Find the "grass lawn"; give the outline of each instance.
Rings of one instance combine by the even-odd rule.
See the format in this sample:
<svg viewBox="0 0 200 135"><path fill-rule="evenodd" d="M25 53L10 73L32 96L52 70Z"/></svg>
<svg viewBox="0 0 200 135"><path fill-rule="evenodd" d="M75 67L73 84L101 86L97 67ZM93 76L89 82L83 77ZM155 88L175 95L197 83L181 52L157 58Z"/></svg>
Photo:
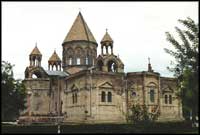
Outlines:
<svg viewBox="0 0 200 135"><path fill-rule="evenodd" d="M60 130L61 128L61 133L184 133L197 134L199 133L198 128L192 128L190 123L186 122L169 122L167 123L143 123L135 125L131 124L91 124L67 125L61 125ZM57 126L53 125L46 125L42 124L44 125L31 125L27 126L7 125L2 125L2 133L57 133Z"/></svg>

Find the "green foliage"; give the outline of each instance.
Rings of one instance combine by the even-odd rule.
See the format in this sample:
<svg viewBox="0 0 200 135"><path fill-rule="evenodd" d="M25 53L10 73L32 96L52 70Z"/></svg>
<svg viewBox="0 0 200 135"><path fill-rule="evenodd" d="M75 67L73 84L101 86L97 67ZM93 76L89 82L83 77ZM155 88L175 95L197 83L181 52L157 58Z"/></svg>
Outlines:
<svg viewBox="0 0 200 135"><path fill-rule="evenodd" d="M148 107L146 105L142 105L136 104L137 105L133 105L131 109L131 113L128 117L128 120L131 120L129 121L135 123L139 123L146 122L144 123L153 122L158 118L159 114L160 113L154 113L156 114L148 112Z"/></svg>
<svg viewBox="0 0 200 135"><path fill-rule="evenodd" d="M182 30L177 27L175 27L176 30L179 35L182 42L181 43L176 40L169 32L166 32L167 39L173 46L175 50L175 51L167 49L167 48L164 49L167 53L174 57L176 61L172 63L173 67L168 67L168 69L172 72L174 72L174 76L178 77L179 83L179 88L181 91L180 95L183 100L183 112L184 116L189 114L187 113L192 110L193 114L196 115L198 114L198 97L199 91L198 76L199 70L198 66L199 62L199 53L198 49L199 45L199 36L198 38L199 31L199 27L192 19L188 17L187 19L183 20L177 20L186 27L186 30Z"/></svg>
<svg viewBox="0 0 200 135"><path fill-rule="evenodd" d="M24 109L25 97L26 96L25 91L25 87L21 81L19 80L15 80L13 77L13 71L12 69L13 67L14 66L9 63L4 61L2 61L2 79L1 83L2 97L2 104L1 117L2 121L10 121L16 119L19 115L19 113L20 109Z"/></svg>

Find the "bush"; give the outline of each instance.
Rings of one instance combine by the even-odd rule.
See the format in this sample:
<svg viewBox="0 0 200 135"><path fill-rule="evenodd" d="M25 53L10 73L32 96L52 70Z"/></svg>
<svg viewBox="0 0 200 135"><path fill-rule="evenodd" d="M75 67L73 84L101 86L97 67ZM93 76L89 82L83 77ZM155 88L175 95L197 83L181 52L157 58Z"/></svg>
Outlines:
<svg viewBox="0 0 200 135"><path fill-rule="evenodd" d="M135 123L147 123L145 124L153 122L158 118L159 114L160 113L149 113L148 111L148 107L146 105L142 105L136 104L137 105L133 105L131 109L131 113L128 117L128 121Z"/></svg>

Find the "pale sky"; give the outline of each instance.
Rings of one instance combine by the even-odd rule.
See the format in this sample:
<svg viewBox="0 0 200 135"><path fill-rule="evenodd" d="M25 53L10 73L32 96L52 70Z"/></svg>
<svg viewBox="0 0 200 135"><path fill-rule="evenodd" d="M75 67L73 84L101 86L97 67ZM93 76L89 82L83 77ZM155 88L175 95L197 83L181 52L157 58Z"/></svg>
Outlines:
<svg viewBox="0 0 200 135"><path fill-rule="evenodd" d="M176 35L175 27L184 28L178 21L178 19L186 19L186 17L191 17L196 23L198 20L198 2L2 2L2 60L7 61L15 65L14 70L14 77L17 78L24 79L24 72L26 67L29 66L29 55L35 46L36 41L39 49L42 54L42 66L46 71L48 68L48 60L55 49L61 59L62 59L62 43L72 25L80 9L84 18L95 38L98 44L98 54L100 54L100 42L105 33L105 29L107 28L110 35L114 41L114 54L119 55L125 66L125 72L130 72L147 71L148 57L150 57L152 67L155 72L159 72L162 76L171 77L174 75L165 68L170 65L170 60L174 59L168 54L164 52L164 48L170 48L170 43L166 41L166 37L165 32L169 31L172 35Z"/></svg>

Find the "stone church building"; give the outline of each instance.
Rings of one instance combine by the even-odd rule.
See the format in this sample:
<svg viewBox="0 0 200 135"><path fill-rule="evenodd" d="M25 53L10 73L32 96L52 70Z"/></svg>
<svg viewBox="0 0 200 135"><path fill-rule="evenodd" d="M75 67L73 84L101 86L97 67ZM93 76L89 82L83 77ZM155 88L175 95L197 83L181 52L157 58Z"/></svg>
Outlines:
<svg viewBox="0 0 200 135"><path fill-rule="evenodd" d="M131 72L125 73L123 61L113 53L114 46L114 42L110 35L106 32L100 43L101 50L101 54L97 55L97 50L98 44L80 12L79 13L62 44L62 57L60 58L55 50L48 61L48 70L44 69L41 64L42 59L42 55L37 46L37 44L29 56L30 65L25 68L25 78L23 81L27 90L27 107L21 114L19 121L24 122L54 122L58 121L67 122L94 123L104 123L111 122L122 123L127 122L127 117L131 112L130 110L133 104L145 105L148 107L148 111L155 114L159 113L158 120L162 121L179 120L183 120L181 99L177 95L178 90L177 87L178 83L176 78L161 77L159 73L153 71L149 60L147 71L137 72Z"/></svg>

